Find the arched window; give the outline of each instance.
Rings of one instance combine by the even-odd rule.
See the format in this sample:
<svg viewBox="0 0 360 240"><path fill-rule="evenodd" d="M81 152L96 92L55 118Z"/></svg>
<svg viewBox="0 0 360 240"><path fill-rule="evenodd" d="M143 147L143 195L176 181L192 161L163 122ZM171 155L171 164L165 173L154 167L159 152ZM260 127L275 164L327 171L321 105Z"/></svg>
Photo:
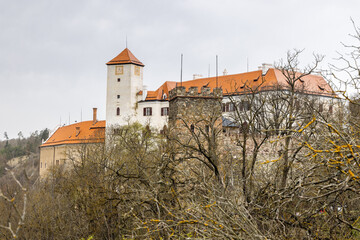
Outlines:
<svg viewBox="0 0 360 240"><path fill-rule="evenodd" d="M116 115L119 116L120 114L120 108L118 107L116 111Z"/></svg>

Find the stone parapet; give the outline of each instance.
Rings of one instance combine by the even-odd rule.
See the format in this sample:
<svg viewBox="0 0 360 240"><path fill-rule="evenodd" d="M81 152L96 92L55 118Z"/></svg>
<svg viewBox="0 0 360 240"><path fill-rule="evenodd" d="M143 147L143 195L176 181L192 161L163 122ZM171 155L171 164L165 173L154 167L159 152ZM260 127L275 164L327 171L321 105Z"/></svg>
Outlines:
<svg viewBox="0 0 360 240"><path fill-rule="evenodd" d="M223 96L222 88L214 88L212 92L210 87L204 87L206 86L201 87L201 91L199 93L198 87L189 87L188 91L185 90L187 89L183 86L178 86L173 89L169 91L169 100L173 99L177 97L194 97L213 98L222 98Z"/></svg>

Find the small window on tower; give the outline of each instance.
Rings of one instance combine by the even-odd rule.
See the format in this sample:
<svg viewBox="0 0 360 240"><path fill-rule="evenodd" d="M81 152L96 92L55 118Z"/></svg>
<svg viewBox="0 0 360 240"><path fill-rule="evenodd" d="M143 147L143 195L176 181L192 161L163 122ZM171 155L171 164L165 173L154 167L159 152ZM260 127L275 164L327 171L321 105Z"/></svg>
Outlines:
<svg viewBox="0 0 360 240"><path fill-rule="evenodd" d="M122 80L119 78L117 78L117 81L120 82Z"/></svg>
<svg viewBox="0 0 360 240"><path fill-rule="evenodd" d="M119 116L120 114L120 108L118 107L116 111L116 115Z"/></svg>
<svg viewBox="0 0 360 240"><path fill-rule="evenodd" d="M117 99L120 99L120 95L117 95Z"/></svg>
<svg viewBox="0 0 360 240"><path fill-rule="evenodd" d="M140 76L140 67L139 66L135 66L134 73L135 75Z"/></svg>

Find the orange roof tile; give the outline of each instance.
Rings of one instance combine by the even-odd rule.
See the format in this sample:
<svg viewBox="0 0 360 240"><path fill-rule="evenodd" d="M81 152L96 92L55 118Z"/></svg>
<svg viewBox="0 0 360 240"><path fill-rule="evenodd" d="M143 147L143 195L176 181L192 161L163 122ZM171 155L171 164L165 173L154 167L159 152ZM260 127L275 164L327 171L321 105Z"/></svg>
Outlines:
<svg viewBox="0 0 360 240"><path fill-rule="evenodd" d="M105 139L105 121L99 121L94 124L93 125L93 121L85 121L73 124L61 127L57 129L45 143L39 147L44 147L58 145L68 144L89 143L104 143ZM76 127L79 127L79 133L77 133Z"/></svg>
<svg viewBox="0 0 360 240"><path fill-rule="evenodd" d="M141 66L144 66L144 64L137 59L128 48L125 48L121 53L107 63L105 64L109 65L126 64L130 64L130 63Z"/></svg>
<svg viewBox="0 0 360 240"><path fill-rule="evenodd" d="M270 68L264 76L261 70L232 75L218 76L218 87L221 87L224 95L241 94L246 94L250 89L260 91L271 90L277 87L286 87L286 79L280 70ZM297 81L296 86L299 91L304 91L305 93L329 96L335 96L334 92L325 80L325 79L320 76L314 75L307 75L300 80L302 81ZM155 91L148 91L146 101L157 100L168 100L169 91L177 86L181 86L179 82L166 82ZM216 87L216 77L211 77L209 78L203 78L182 82L182 85L187 89L190 87L198 87L200 92L202 86L206 86L212 89ZM165 93L167 97L164 99L163 97Z"/></svg>

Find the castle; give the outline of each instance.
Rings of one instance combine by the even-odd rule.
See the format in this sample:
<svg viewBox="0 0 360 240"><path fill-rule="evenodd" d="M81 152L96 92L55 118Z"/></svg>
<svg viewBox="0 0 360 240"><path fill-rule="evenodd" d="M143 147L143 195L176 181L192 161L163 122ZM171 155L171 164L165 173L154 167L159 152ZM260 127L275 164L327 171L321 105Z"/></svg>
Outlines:
<svg viewBox="0 0 360 240"><path fill-rule="evenodd" d="M145 65L134 56L130 50L126 48L118 55L107 63L106 121L98 121L95 108L92 121L81 122L58 128L40 148L40 175L44 176L51 166L60 165L67 161L66 152L74 146L84 144L96 144L105 142L105 133L120 126L135 122L150 126L156 129L160 130L167 126L169 121L169 113L171 113L170 120L175 118L181 106L174 104L169 109L169 102L175 103L178 98L186 98L191 101L205 102L200 99L210 98L220 99L220 103L222 115L222 124L224 128L232 126L231 115L236 107L245 114L249 107L249 102L241 99L238 107L230 100L234 97L240 99L248 94L255 88L257 92L286 91L286 79L281 71L264 64L256 71L230 75L226 75L204 78L195 78L189 81L180 82L167 81L154 91L147 91L143 85L143 73ZM324 78L318 75L308 75L301 78L296 87L301 92L310 96L333 100L336 96ZM322 111L332 111L332 105L328 104L325 109L321 105ZM191 111L181 111L186 114L191 114ZM193 109L192 114L198 114Z"/></svg>

